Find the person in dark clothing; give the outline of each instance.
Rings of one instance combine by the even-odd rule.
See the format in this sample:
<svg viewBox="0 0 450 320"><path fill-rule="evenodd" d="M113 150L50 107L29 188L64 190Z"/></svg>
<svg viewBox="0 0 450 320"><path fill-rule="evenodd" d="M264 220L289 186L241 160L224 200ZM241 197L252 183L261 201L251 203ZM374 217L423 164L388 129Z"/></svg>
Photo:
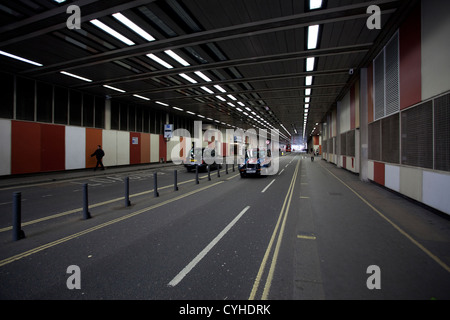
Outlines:
<svg viewBox="0 0 450 320"><path fill-rule="evenodd" d="M100 145L98 145L98 147L96 151L91 155L91 157L96 156L97 162L96 167L94 169L95 172L99 165L100 165L102 170L105 170L104 166L102 162L102 158L103 158L105 154Z"/></svg>

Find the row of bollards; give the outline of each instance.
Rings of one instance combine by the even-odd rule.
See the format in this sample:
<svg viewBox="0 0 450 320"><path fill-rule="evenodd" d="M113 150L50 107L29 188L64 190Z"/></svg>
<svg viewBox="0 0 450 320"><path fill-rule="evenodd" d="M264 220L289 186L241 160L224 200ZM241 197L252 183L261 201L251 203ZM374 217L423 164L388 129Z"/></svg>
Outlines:
<svg viewBox="0 0 450 320"><path fill-rule="evenodd" d="M12 237L13 241L17 241L21 239L25 238L25 234L21 227L21 192L14 192L13 195L13 228L12 226L13 233ZM86 182L83 186L83 220L91 219L91 215L89 211L88 185ZM129 187L129 177L126 177L124 182L125 190L124 204L126 208L127 207L131 206ZM157 182L157 175L156 171L153 175L154 185L154 197L159 197L158 187ZM174 170L174 191L178 191L177 170ZM198 166L196 166L195 179L195 183L199 185ZM208 175L208 181L211 181L210 166L207 167ZM220 165L217 170L217 176L220 177ZM226 163L225 168L226 174L228 174L228 166ZM233 173L235 170L234 163L232 167Z"/></svg>

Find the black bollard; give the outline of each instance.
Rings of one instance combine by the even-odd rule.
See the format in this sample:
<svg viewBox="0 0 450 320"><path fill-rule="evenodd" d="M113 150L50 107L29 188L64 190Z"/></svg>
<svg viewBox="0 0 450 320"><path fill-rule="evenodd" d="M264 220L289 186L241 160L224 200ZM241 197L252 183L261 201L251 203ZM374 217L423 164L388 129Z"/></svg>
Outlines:
<svg viewBox="0 0 450 320"><path fill-rule="evenodd" d="M126 177L125 180L125 207L127 207L131 205L131 203L129 199L129 177Z"/></svg>
<svg viewBox="0 0 450 320"><path fill-rule="evenodd" d="M14 192L13 195L13 241L17 241L21 239L25 238L25 234L21 228L21 193L19 192Z"/></svg>
<svg viewBox="0 0 450 320"><path fill-rule="evenodd" d="M217 177L220 177L220 169L221 165L219 164L218 163L217 170Z"/></svg>
<svg viewBox="0 0 450 320"><path fill-rule="evenodd" d="M196 172L195 170L196 174L196 179L195 177L196 184L199 184L198 169L198 165L196 165Z"/></svg>
<svg viewBox="0 0 450 320"><path fill-rule="evenodd" d="M88 206L88 185L86 182L83 186L83 219L86 220L91 218L90 211L89 213Z"/></svg>
<svg viewBox="0 0 450 320"><path fill-rule="evenodd" d="M157 174L155 171L154 176L154 197L159 197L159 194L157 188Z"/></svg>
<svg viewBox="0 0 450 320"><path fill-rule="evenodd" d="M178 191L179 190L177 184L177 170L174 170L174 191Z"/></svg>
<svg viewBox="0 0 450 320"><path fill-rule="evenodd" d="M226 172L227 175L228 173L228 164L225 164Z"/></svg>
<svg viewBox="0 0 450 320"><path fill-rule="evenodd" d="M208 181L211 181L210 170L210 165L207 166L208 174Z"/></svg>

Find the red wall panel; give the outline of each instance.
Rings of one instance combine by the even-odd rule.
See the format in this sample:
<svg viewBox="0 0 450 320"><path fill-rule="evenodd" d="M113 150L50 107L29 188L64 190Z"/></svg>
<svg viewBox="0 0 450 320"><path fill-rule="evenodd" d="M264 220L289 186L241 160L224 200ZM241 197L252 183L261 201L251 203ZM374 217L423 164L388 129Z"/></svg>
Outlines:
<svg viewBox="0 0 450 320"><path fill-rule="evenodd" d="M421 89L421 14L420 3L400 28L400 94L400 109L404 109L421 101L422 100Z"/></svg>
<svg viewBox="0 0 450 320"><path fill-rule="evenodd" d="M95 156L91 158L91 154L93 154L98 147L98 145L102 145L102 131L101 129L97 129L87 128L86 131L86 168L92 168L96 166L97 161Z"/></svg>
<svg viewBox="0 0 450 320"><path fill-rule="evenodd" d="M140 133L130 132L130 164L137 164L141 163L141 146L142 142L141 139L141 135Z"/></svg>
<svg viewBox="0 0 450 320"><path fill-rule="evenodd" d="M17 174L39 172L41 169L41 125L37 123L16 121L13 120L11 128L11 174Z"/></svg>
<svg viewBox="0 0 450 320"><path fill-rule="evenodd" d="M167 161L166 157L167 151L167 144L165 139L163 135L159 135L159 159L164 158L164 161Z"/></svg>
<svg viewBox="0 0 450 320"><path fill-rule="evenodd" d="M52 171L65 170L65 126L44 124L40 124L41 130L41 167L40 171Z"/></svg>
<svg viewBox="0 0 450 320"><path fill-rule="evenodd" d="M384 186L385 184L385 165L384 163L374 162L374 181L379 184Z"/></svg>

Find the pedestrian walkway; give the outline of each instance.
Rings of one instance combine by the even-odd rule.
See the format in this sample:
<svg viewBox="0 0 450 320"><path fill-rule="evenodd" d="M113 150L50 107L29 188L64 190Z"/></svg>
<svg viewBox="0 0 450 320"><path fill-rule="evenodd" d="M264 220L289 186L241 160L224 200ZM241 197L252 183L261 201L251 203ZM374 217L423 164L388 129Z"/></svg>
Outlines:
<svg viewBox="0 0 450 320"><path fill-rule="evenodd" d="M444 214L440 214L379 186L369 182L361 182L358 176L316 157L314 163L307 159L302 160L299 216L296 230L298 237L295 255L296 267L294 299L450 299L450 218ZM380 289L368 288L376 279L372 277L371 265L380 269Z"/></svg>
<svg viewBox="0 0 450 320"><path fill-rule="evenodd" d="M0 188L6 188L29 185L35 184L69 180L96 176L100 176L116 174L127 172L139 171L156 169L175 166L171 161L166 163L154 163L142 165L132 165L108 167L104 170L97 169L95 172L93 168L76 170L54 172L38 173L16 175L0 177Z"/></svg>

